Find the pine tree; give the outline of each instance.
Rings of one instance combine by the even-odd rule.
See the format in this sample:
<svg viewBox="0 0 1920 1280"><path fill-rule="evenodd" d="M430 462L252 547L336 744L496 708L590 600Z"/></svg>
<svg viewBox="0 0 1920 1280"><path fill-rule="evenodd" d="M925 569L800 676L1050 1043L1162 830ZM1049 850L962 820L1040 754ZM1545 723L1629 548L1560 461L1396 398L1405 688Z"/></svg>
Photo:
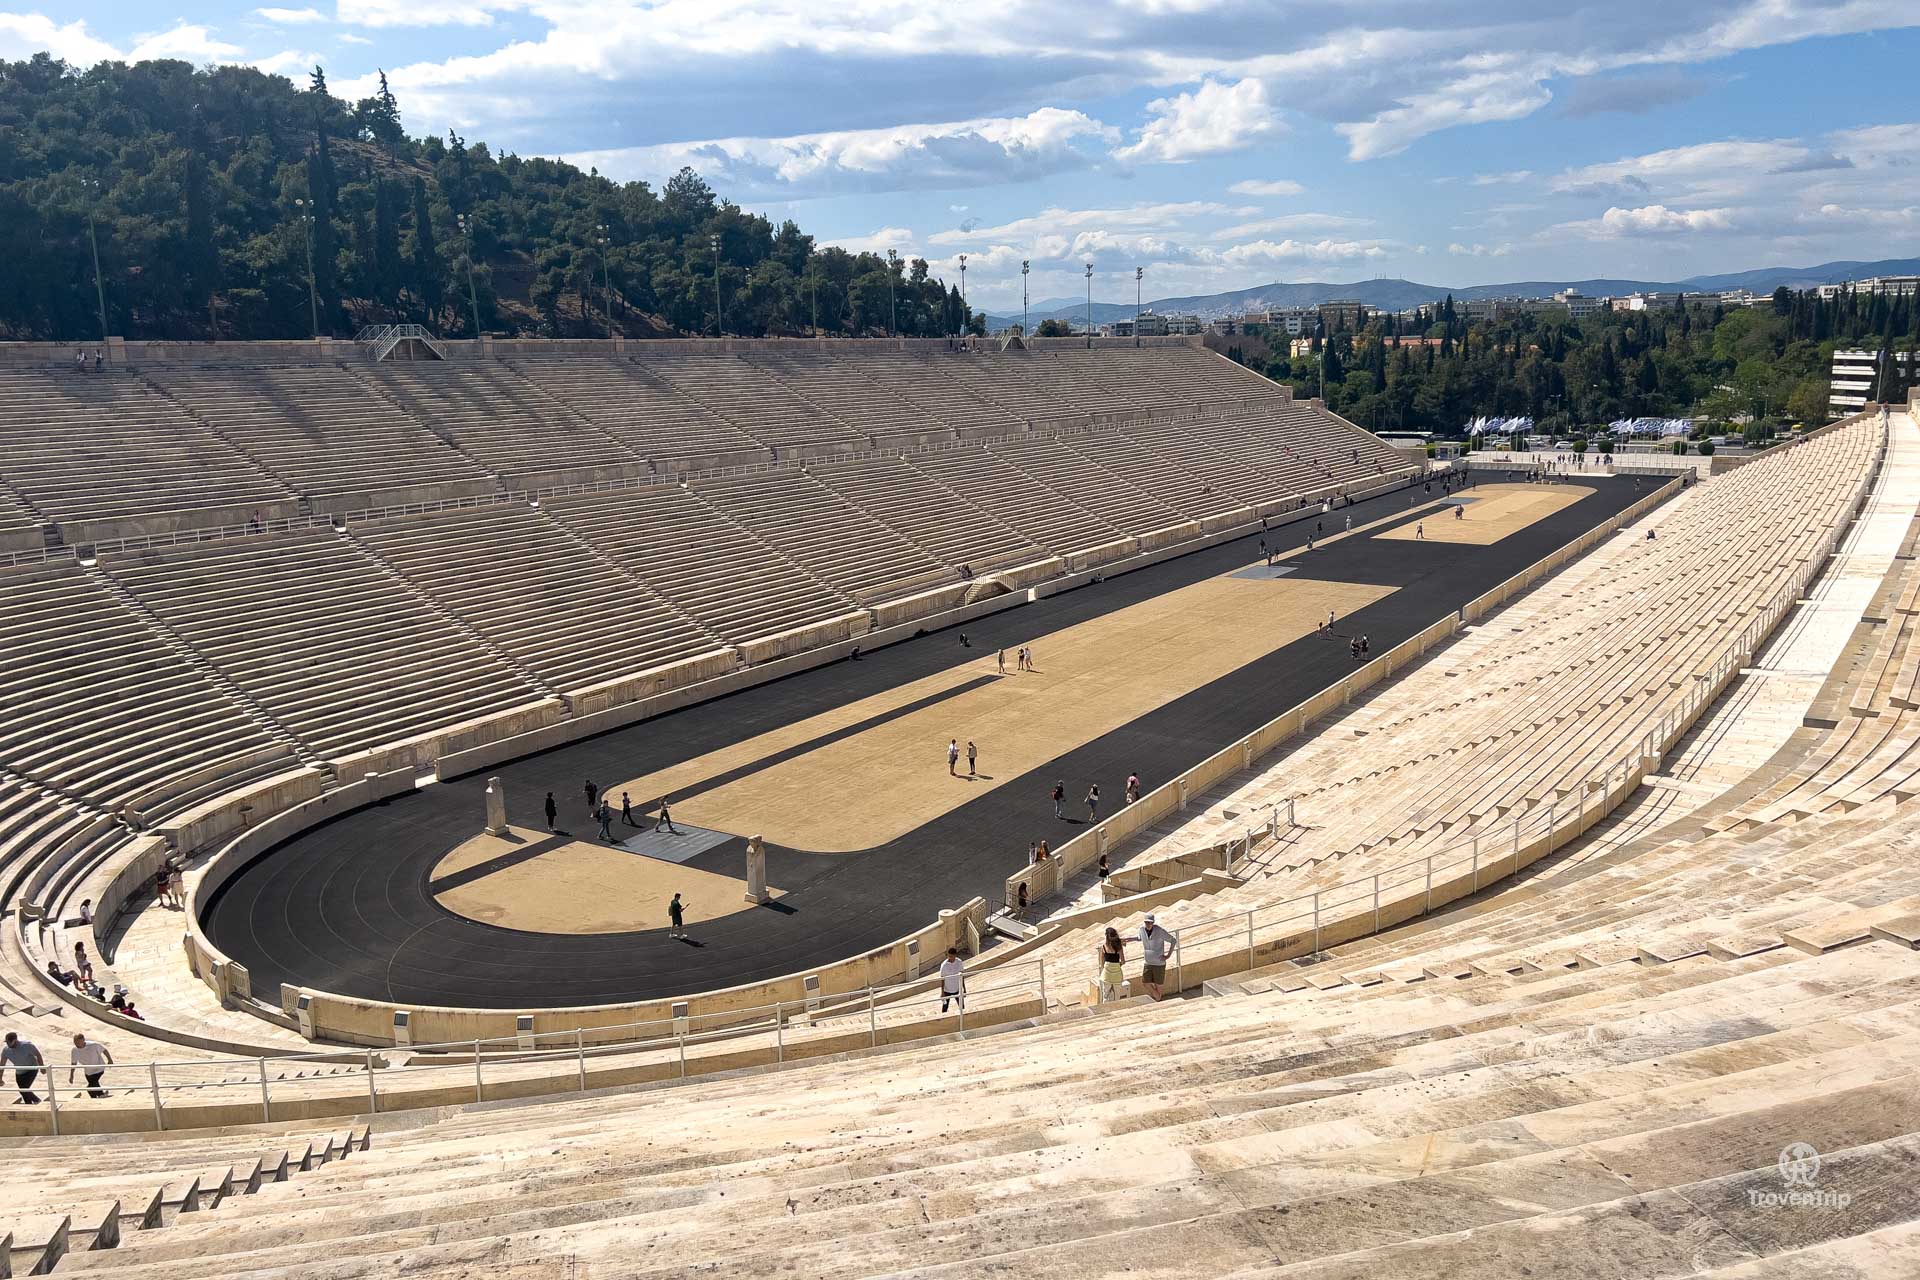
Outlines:
<svg viewBox="0 0 1920 1280"><path fill-rule="evenodd" d="M444 298L445 282L445 268L440 258L434 232L425 180L416 175L413 184L412 199L413 238L411 287L423 313L423 322L430 327L436 326Z"/></svg>

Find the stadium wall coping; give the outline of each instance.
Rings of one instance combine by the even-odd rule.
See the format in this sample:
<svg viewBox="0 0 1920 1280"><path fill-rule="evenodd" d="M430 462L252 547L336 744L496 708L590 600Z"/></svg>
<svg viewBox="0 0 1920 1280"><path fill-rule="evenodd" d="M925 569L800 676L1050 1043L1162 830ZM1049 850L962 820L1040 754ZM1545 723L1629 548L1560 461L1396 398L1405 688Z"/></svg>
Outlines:
<svg viewBox="0 0 1920 1280"><path fill-rule="evenodd" d="M357 780L308 796L315 783L278 778L225 796L162 830L174 840L173 852L193 857L212 839L231 836L190 874L185 950L194 973L223 1001L318 1038L353 1044L394 1044L392 1013L405 1008L414 1018L414 1041L512 1034L521 1015L558 1019L570 1030L587 1014L599 1027L640 1020L679 1003L709 1014L791 998L813 976L826 992L862 990L872 981L898 981L906 972L907 937L886 948L813 971L665 1001L536 1010L426 1009L364 1001L310 988L283 987L283 1008L276 1010L253 999L250 973L211 942L201 926L201 912L212 893L245 866L310 826L413 788L420 768L431 766L440 780L454 778L847 657L854 645L868 651L1064 592L1120 573L1131 572L1244 536L1264 517L1271 527L1315 517L1339 486L1245 508L1245 522L1207 529L1214 519L1171 526L1161 546L1147 547L1154 533L1067 558L1068 571L992 597L887 627L862 629L826 644L685 685L641 700L527 728L527 708L464 724L452 739L445 731L331 762L339 776ZM965 916L975 933L986 924L987 903L980 898L914 934L925 956L957 944L974 951L945 921L953 914ZM1422 474L1408 470L1352 492L1357 499L1406 487ZM129 870L116 910L138 889L140 875ZM305 995L308 1019L294 1020L292 1005ZM488 738L489 723L502 730Z"/></svg>
<svg viewBox="0 0 1920 1280"><path fill-rule="evenodd" d="M916 353L1001 349L1001 339L976 337L960 338L613 338L541 339L486 336L480 339L434 339L449 362L521 357L722 354L822 351L886 351ZM0 368L69 367L78 351L90 357L97 349L109 367L215 364L323 364L347 361L370 362L367 347L345 338L245 341L176 341L133 339L113 335L104 341L50 342L0 342ZM1199 335L1139 338L1024 338L1023 347L1035 351L1205 346Z"/></svg>

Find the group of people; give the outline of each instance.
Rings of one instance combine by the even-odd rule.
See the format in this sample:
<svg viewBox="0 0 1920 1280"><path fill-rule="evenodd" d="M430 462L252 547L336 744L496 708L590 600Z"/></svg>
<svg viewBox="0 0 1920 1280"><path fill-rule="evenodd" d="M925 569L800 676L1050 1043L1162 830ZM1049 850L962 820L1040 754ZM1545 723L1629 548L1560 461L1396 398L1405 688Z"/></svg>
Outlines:
<svg viewBox="0 0 1920 1280"><path fill-rule="evenodd" d="M1036 672L1033 662L1032 650L1030 646L1021 646L1016 649L1016 670L1023 672ZM996 659L998 670L1003 675L1006 670L1006 654L1003 647L997 651Z"/></svg>
<svg viewBox="0 0 1920 1280"><path fill-rule="evenodd" d="M14 1083L21 1105L37 1105L42 1101L33 1088L41 1071L49 1069L42 1053L35 1044L10 1031L4 1036L4 1047L0 1047L0 1066L14 1069ZM72 1038L68 1083L72 1083L76 1070L85 1077L88 1096L98 1098L110 1096L103 1083L107 1068L113 1064L111 1052L102 1042L92 1039L80 1032L75 1032Z"/></svg>
<svg viewBox="0 0 1920 1280"><path fill-rule="evenodd" d="M169 858L156 873L153 885L154 897L160 906L183 910L187 907L184 881L184 866L178 858Z"/></svg>
<svg viewBox="0 0 1920 1280"><path fill-rule="evenodd" d="M589 818L597 822L599 827L599 838L610 843L619 843L612 830L615 814L607 793L603 793L590 778L583 784ZM651 830L679 834L672 821L669 796L662 795L652 807L656 812ZM627 827L641 829L644 824L636 821L629 793L621 791L618 820ZM559 833L557 825L559 807L553 792L547 791L543 809L549 832ZM642 818L646 816L647 808L642 808Z"/></svg>
<svg viewBox="0 0 1920 1280"><path fill-rule="evenodd" d="M945 752L950 776L959 776L957 768L961 753L958 738L950 739ZM975 743L969 739L965 747L965 755L968 767L967 778L977 778L978 750Z"/></svg>
<svg viewBox="0 0 1920 1280"><path fill-rule="evenodd" d="M1178 936L1157 922L1155 913L1145 915L1137 935L1143 959L1142 985L1149 996L1157 1002L1163 998L1167 963L1178 945ZM1125 993L1124 961L1126 944L1116 928L1109 925L1096 949L1096 972L1102 1002L1121 998Z"/></svg>

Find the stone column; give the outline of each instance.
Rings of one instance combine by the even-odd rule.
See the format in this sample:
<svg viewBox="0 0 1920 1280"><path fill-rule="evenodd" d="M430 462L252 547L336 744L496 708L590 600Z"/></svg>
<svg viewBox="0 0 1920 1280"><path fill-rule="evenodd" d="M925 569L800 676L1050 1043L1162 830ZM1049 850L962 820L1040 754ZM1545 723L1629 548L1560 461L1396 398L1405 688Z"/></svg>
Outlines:
<svg viewBox="0 0 1920 1280"><path fill-rule="evenodd" d="M497 776L488 779L486 787L486 832L491 835L498 836L506 835L508 831L503 784Z"/></svg>
<svg viewBox="0 0 1920 1280"><path fill-rule="evenodd" d="M746 901L765 904L770 898L766 886L766 854L763 837L756 834L748 838L746 854Z"/></svg>

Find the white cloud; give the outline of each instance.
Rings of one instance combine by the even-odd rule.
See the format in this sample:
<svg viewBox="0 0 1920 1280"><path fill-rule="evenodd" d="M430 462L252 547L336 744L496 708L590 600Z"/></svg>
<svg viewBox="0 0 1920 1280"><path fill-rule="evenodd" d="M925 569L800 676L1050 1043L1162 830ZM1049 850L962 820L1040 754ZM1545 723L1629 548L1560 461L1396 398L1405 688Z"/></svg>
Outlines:
<svg viewBox="0 0 1920 1280"><path fill-rule="evenodd" d="M338 38L340 42L345 44L366 46L374 44L373 40L367 37L352 33L341 33Z"/></svg>
<svg viewBox="0 0 1920 1280"><path fill-rule="evenodd" d="M1178 163L1239 149L1282 128L1261 81L1249 78L1230 85L1207 79L1192 91L1148 102L1149 120L1134 143L1117 151L1116 156L1125 161Z"/></svg>
<svg viewBox="0 0 1920 1280"><path fill-rule="evenodd" d="M493 13L523 7L514 0L337 0L336 17L343 23L373 28L446 26L451 25L486 27L494 24ZM547 11L556 19L571 21L573 17L560 8Z"/></svg>
<svg viewBox="0 0 1920 1280"><path fill-rule="evenodd" d="M915 256L914 246L915 240L913 232L908 228L893 226L879 228L868 235L823 239L821 245L841 248L851 253L873 253L884 257L888 248L894 249L903 259Z"/></svg>
<svg viewBox="0 0 1920 1280"><path fill-rule="evenodd" d="M845 192L966 187L1024 181L1099 163L1082 142L1110 143L1118 133L1083 113L1045 107L1026 116L770 138L733 138L650 147L573 153L565 158L617 177L662 177L688 164L732 197L788 198Z"/></svg>
<svg viewBox="0 0 1920 1280"><path fill-rule="evenodd" d="M127 56L130 61L158 59L178 59L198 64L234 61L242 52L240 47L215 39L210 28L199 24L181 23L165 31L140 37Z"/></svg>
<svg viewBox="0 0 1920 1280"><path fill-rule="evenodd" d="M1634 208L1610 207L1600 218L1561 224L1559 230L1573 234L1599 238L1615 238L1633 236L1661 236L1685 233L1722 232L1733 230L1737 224L1733 212L1724 208L1694 209L1674 209L1658 203Z"/></svg>
<svg viewBox="0 0 1920 1280"><path fill-rule="evenodd" d="M1290 180L1247 180L1234 183L1228 189L1230 193L1258 197L1285 197L1296 196L1304 193L1305 187L1298 182Z"/></svg>
<svg viewBox="0 0 1920 1280"><path fill-rule="evenodd" d="M1460 243L1450 243L1447 247L1447 252L1455 256L1474 257L1499 257L1506 256L1513 252L1513 245L1504 243L1492 246L1479 243L1464 244Z"/></svg>
<svg viewBox="0 0 1920 1280"><path fill-rule="evenodd" d="M1520 119L1551 102L1551 95L1539 81L1537 68L1519 72L1494 72L1461 75L1428 92L1409 95L1392 108L1377 113L1369 120L1336 124L1336 131L1347 139L1351 160L1369 160L1398 154L1419 138L1448 127Z"/></svg>
<svg viewBox="0 0 1920 1280"><path fill-rule="evenodd" d="M1163 233L1182 229L1196 219L1221 216L1243 216L1257 211L1251 208L1200 201L1134 204L1126 207L1071 210L1052 206L1033 216L967 232L954 230L939 232L930 237L931 243L960 245L997 240L1031 241L1038 237L1084 231Z"/></svg>
<svg viewBox="0 0 1920 1280"><path fill-rule="evenodd" d="M298 25L322 23L329 20L325 14L314 8L275 8L269 7L252 10L255 15L271 23L286 25Z"/></svg>
<svg viewBox="0 0 1920 1280"><path fill-rule="evenodd" d="M317 65L323 65L326 60L323 54L312 51L287 50L271 55L251 60L251 65L266 73L293 76L300 74Z"/></svg>
<svg viewBox="0 0 1920 1280"><path fill-rule="evenodd" d="M1920 206L1911 205L1894 208L1849 207L1828 202L1813 210L1802 213L1798 218L1801 223L1823 230L1837 231L1854 229L1905 230L1920 229Z"/></svg>
<svg viewBox="0 0 1920 1280"><path fill-rule="evenodd" d="M1215 239L1241 239L1252 236L1336 231L1370 224L1371 219L1317 212L1300 213L1256 220L1222 228L1212 234Z"/></svg>
<svg viewBox="0 0 1920 1280"><path fill-rule="evenodd" d="M1289 263L1341 263L1386 257L1392 246L1384 241L1340 241L1329 239L1310 241L1288 239L1278 242L1259 240L1233 246L1218 256L1229 265L1244 266Z"/></svg>
<svg viewBox="0 0 1920 1280"><path fill-rule="evenodd" d="M119 49L89 33L83 19L60 25L40 13L25 13L0 13L0 57L22 61L41 51L49 52L53 57L81 66L123 57Z"/></svg>

